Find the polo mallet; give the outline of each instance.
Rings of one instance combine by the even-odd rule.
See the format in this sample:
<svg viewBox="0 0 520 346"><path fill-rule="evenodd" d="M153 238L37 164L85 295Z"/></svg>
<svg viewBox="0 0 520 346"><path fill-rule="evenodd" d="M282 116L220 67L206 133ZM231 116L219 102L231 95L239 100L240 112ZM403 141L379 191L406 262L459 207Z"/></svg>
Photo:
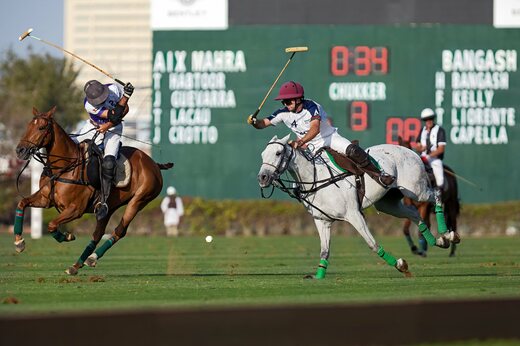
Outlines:
<svg viewBox="0 0 520 346"><path fill-rule="evenodd" d="M19 42L25 39L26 37L30 37L43 43L51 46L68 54L94 68L105 75L111 79L124 86L125 84L124 82L114 77L110 74L102 69L80 57L77 55L61 47L48 41L42 39L35 36L31 35L33 28L30 28L22 34L19 38Z"/></svg>
<svg viewBox="0 0 520 346"><path fill-rule="evenodd" d="M252 118L256 118L258 115L266 100L272 91L275 86L294 56L297 52L304 52L308 51L309 48L304 46L305 47L289 47L285 49L286 54L287 53L292 53L290 57L285 65L271 86L258 108L252 116Z"/></svg>
<svg viewBox="0 0 520 346"><path fill-rule="evenodd" d="M460 180L476 188L480 191L483 191L483 189L479 186L471 181L461 176L460 175L450 171L445 168L444 167L444 172L447 174L451 175Z"/></svg>

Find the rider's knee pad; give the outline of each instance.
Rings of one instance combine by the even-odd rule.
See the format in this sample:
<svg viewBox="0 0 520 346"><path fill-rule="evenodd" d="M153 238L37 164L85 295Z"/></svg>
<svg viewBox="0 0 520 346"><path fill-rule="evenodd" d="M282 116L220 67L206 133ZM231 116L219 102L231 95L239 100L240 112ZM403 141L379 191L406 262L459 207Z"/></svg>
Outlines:
<svg viewBox="0 0 520 346"><path fill-rule="evenodd" d="M116 167L116 158L112 155L108 155L103 158L102 167L103 173L105 173L105 172L109 174L113 173Z"/></svg>

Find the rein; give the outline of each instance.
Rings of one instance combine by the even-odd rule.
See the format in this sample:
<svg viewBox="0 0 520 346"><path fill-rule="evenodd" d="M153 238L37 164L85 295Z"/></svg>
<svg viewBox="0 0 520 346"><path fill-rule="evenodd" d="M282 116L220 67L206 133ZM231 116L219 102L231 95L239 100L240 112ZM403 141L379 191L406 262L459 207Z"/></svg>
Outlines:
<svg viewBox="0 0 520 346"><path fill-rule="evenodd" d="M78 180L60 177L64 174L72 171L80 166L85 167L89 159L84 159L80 152L78 157L70 157L40 153L39 149L43 147L44 141L50 133L52 137L49 143L54 143L55 139L54 130L54 122L52 119L48 119L41 116L35 116L35 118L43 118L47 121L47 125L39 130L48 130L42 137L39 144L22 139L22 141L29 143L34 147L30 149L30 155L38 162L42 163L44 167L42 175L49 177L51 185L51 196L54 189L53 181L84 186L88 186L90 184L83 179L83 173ZM29 158L18 174L17 177L16 184L18 193L20 194L19 185L20 177L29 164L31 159ZM55 164L62 161L69 163L64 167L59 167ZM52 170L58 170L58 172L52 175ZM93 141L97 136L99 132L94 135ZM56 158L56 160L51 161L51 158Z"/></svg>

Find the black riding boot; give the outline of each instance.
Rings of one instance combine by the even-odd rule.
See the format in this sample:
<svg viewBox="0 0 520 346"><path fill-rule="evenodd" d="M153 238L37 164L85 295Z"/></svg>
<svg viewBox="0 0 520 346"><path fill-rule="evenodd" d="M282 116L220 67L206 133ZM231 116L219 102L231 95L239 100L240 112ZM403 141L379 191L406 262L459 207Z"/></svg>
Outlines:
<svg viewBox="0 0 520 346"><path fill-rule="evenodd" d="M107 200L110 194L111 189L115 176L116 164L116 160L113 155L109 155L104 157L102 165L101 184L101 198L100 202L96 206L96 217L98 220L102 219L108 215L108 209Z"/></svg>
<svg viewBox="0 0 520 346"><path fill-rule="evenodd" d="M374 164L370 159L368 154L364 150L358 146L354 144L350 144L346 150L346 155L362 170L378 183L385 188L387 188L395 181L395 177L388 174L380 171Z"/></svg>

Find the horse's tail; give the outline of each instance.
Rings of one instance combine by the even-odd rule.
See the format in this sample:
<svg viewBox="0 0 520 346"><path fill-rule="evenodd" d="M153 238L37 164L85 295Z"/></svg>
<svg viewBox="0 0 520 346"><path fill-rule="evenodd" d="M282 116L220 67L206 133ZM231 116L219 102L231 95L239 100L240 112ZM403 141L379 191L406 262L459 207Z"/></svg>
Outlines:
<svg viewBox="0 0 520 346"><path fill-rule="evenodd" d="M166 170L172 168L174 165L174 163L170 162L164 164L160 163L157 163L156 161L156 163L160 169L161 170Z"/></svg>

